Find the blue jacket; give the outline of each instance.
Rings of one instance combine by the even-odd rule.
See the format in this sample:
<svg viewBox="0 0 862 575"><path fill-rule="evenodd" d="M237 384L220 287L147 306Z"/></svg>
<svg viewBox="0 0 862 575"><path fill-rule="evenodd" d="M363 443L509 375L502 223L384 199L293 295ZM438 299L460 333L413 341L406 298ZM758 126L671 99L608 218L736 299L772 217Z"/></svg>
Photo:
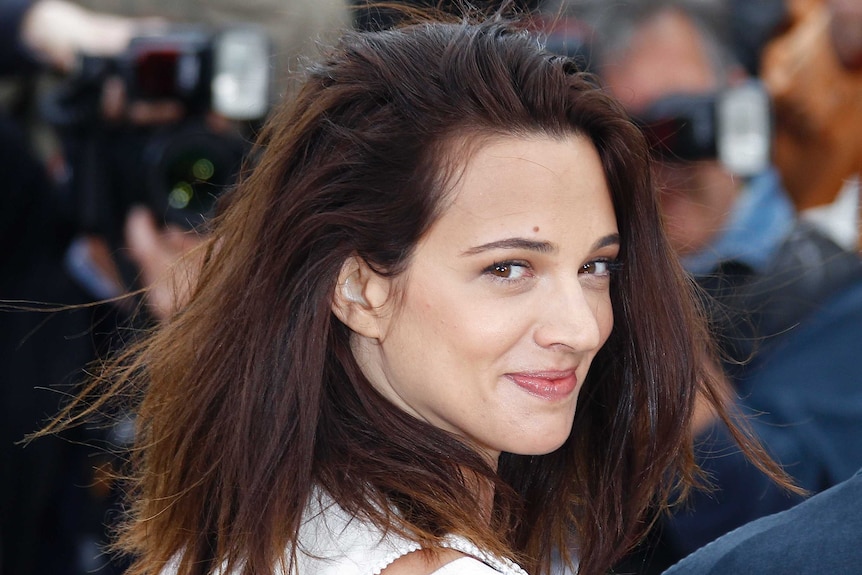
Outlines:
<svg viewBox="0 0 862 575"><path fill-rule="evenodd" d="M862 282L856 281L830 297L800 324L770 343L760 356L746 368L747 377L741 381L738 391L750 415L753 432L802 487L814 494L849 478L862 466ZM719 490L714 493L697 492L693 497L691 513L682 511L664 525L664 535L682 554L688 554L721 534L757 518L788 508L799 501L780 490L742 456L723 427L715 427L709 446L715 455L700 453L699 461L711 476L718 479ZM861 529L858 536L862 548Z"/></svg>
<svg viewBox="0 0 862 575"><path fill-rule="evenodd" d="M752 522L720 538L697 551L666 571L664 575L763 575L780 574L807 575L859 573L862 568L862 470L848 480L823 492L788 510Z"/></svg>

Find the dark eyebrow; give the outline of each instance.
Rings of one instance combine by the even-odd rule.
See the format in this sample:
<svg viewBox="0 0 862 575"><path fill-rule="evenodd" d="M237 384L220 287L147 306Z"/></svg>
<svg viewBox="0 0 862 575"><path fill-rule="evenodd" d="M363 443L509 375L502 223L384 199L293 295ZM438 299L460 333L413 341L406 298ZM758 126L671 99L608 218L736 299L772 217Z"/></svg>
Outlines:
<svg viewBox="0 0 862 575"><path fill-rule="evenodd" d="M487 251L497 249L520 249L542 253L551 253L556 251L557 247L552 242L531 240L515 237L491 242L467 249L460 255L465 256L472 256ZM608 246L621 244L620 234L614 233L605 236L597 240L592 246L592 250L598 250Z"/></svg>
<svg viewBox="0 0 862 575"><path fill-rule="evenodd" d="M593 246L593 250L598 250L605 247L613 245L620 245L621 243L620 235L618 233L614 233L605 236L596 241Z"/></svg>
<svg viewBox="0 0 862 575"><path fill-rule="evenodd" d="M557 247L551 242L530 240L516 237L495 241L468 249L461 253L462 256L469 256L496 249L519 249L544 253L550 253L556 251Z"/></svg>

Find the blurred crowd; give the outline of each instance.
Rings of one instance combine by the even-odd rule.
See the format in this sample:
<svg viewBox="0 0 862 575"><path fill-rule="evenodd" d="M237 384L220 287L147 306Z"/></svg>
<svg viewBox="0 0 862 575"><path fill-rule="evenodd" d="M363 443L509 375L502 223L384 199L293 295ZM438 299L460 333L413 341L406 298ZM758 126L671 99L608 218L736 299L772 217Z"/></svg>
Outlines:
<svg viewBox="0 0 862 575"><path fill-rule="evenodd" d="M862 331L862 271L859 260L859 221L858 178L862 151L857 132L862 99L859 54L861 3L835 2L742 3L692 2L585 2L571 8L585 30L590 66L644 128L658 155L655 173L670 237L685 267L706 294L704 300L721 351L730 402L750 420L751 431L810 495L850 479L862 466L862 386L854 364ZM619 572L659 573L690 553L739 526L798 504L801 498L780 491L736 451L726 429L706 414L693 429L698 439L696 456L713 489L696 493L670 517L660 517L649 538L618 567ZM810 572L803 567L785 563L786 572ZM854 35L846 32L849 23L855 22Z"/></svg>
<svg viewBox="0 0 862 575"><path fill-rule="evenodd" d="M252 1L140 0L0 0L0 167L3 182L0 267L0 409L0 575L122 573L124 562L104 550L120 499L111 473L122 463L133 425L131 413L112 414L91 426L24 444L22 440L54 413L90 363L123 346L135 331L168 319L193 280L201 217L253 158L250 143L273 101L290 93L292 76L343 28L391 25L390 13L339 0ZM657 517L649 537L616 567L618 573L659 573L718 537L762 517L796 507L806 498L849 481L862 466L862 381L856 363L862 337L862 275L859 183L862 155L862 0L548 0L520 5L535 13L536 32L552 50L572 56L620 101L651 142L667 233L692 279L699 284L724 362L711 367L726 380L726 401L807 495L785 493L737 452L727 430L706 407L696 416L697 458L712 488L692 494L673 515ZM168 63L178 70L168 88L158 75ZM183 91L187 80L212 94Z"/></svg>

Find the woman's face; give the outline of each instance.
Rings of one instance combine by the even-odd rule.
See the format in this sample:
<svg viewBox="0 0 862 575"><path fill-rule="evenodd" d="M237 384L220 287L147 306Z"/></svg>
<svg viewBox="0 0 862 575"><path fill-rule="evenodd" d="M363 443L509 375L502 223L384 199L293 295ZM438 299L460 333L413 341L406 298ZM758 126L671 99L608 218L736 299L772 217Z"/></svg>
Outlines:
<svg viewBox="0 0 862 575"><path fill-rule="evenodd" d="M570 433L578 395L594 356L607 339L614 324L608 284L620 248L616 218L597 153L589 140L578 136L556 139L538 135L530 138L502 137L488 141L470 158L452 196L452 202L419 243L404 275L391 281L399 296L391 314L381 314L377 339L358 337L354 342L356 357L373 386L393 403L418 418L465 439L495 463L501 451L519 454L544 454L559 448Z"/></svg>

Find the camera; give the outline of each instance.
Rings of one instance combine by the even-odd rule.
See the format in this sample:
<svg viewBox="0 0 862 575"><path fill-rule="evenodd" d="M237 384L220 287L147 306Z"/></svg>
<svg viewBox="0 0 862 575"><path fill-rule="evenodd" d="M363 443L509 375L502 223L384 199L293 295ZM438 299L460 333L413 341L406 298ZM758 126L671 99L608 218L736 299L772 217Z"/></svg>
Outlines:
<svg viewBox="0 0 862 575"><path fill-rule="evenodd" d="M218 30L195 25L169 27L159 33L134 38L123 53L112 57L81 56L76 69L44 102L43 113L60 135L69 171L67 201L77 227L84 232L97 233L119 246L126 213L133 205L144 204L164 222L191 228L197 227L212 209L216 198L233 184L250 150L248 135L243 130L264 119L271 104L271 42L258 26L240 25ZM130 121L106 119L102 112L103 87L109 79L120 79L127 102L172 102L181 106L183 116L174 122L142 125Z"/></svg>
<svg viewBox="0 0 862 575"><path fill-rule="evenodd" d="M717 159L730 171L739 176L751 176L767 168L771 162L772 139L772 117L770 99L762 84L755 80L719 92L695 95L687 94L671 95L657 101L634 119L641 128L657 157L664 161L689 161Z"/></svg>

